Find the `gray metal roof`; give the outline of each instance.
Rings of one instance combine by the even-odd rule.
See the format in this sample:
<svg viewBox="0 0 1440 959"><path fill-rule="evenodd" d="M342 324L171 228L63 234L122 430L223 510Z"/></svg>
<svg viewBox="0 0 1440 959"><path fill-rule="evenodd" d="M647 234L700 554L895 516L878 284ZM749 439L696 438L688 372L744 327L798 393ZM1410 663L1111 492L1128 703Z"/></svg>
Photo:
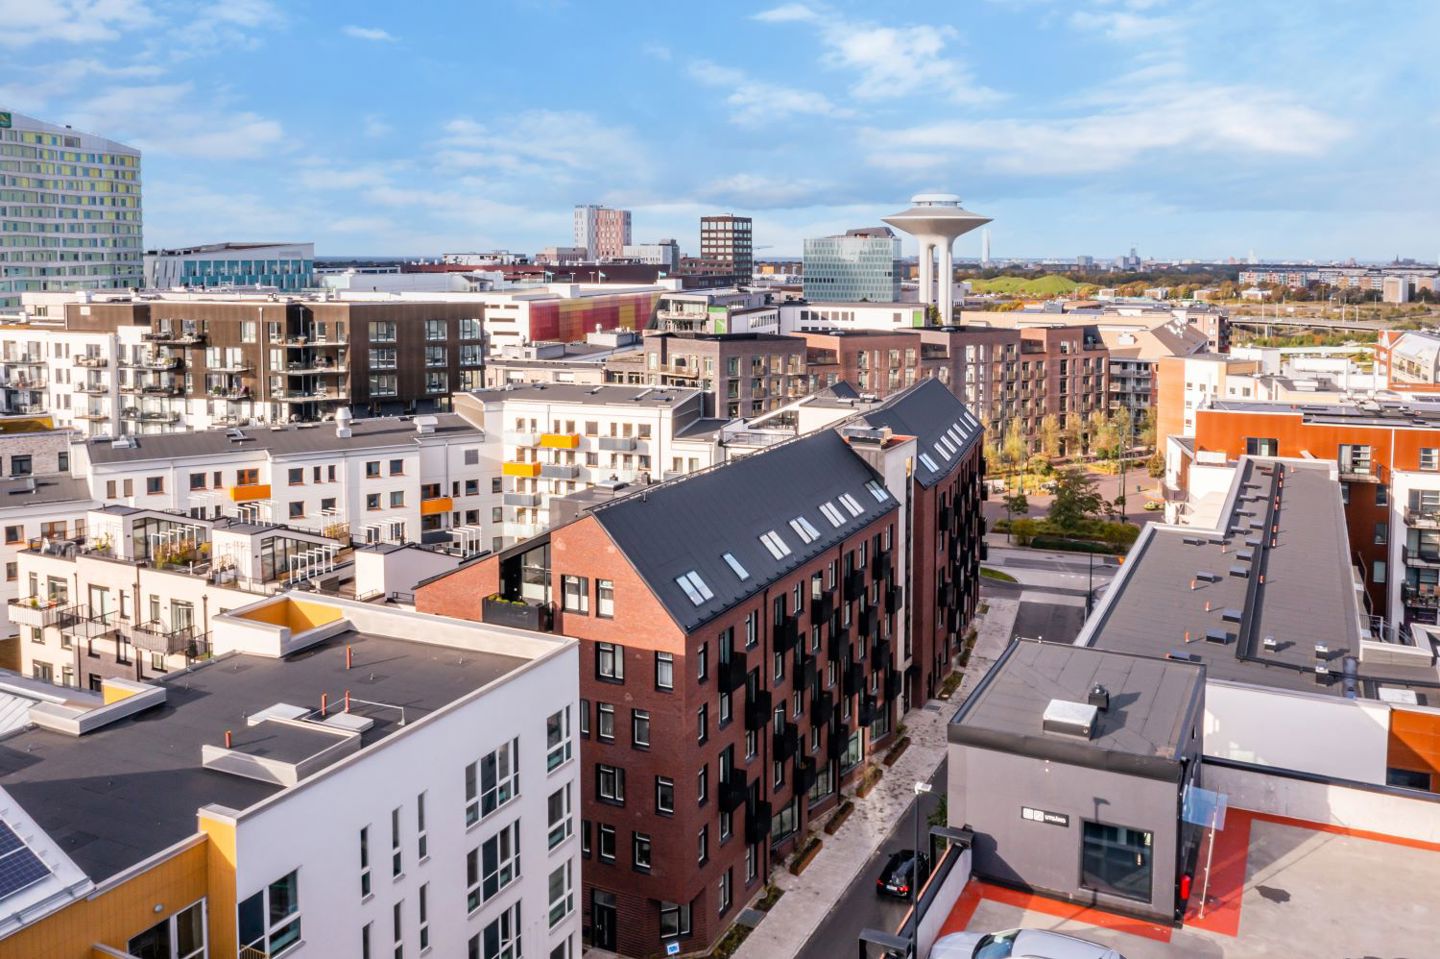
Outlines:
<svg viewBox="0 0 1440 959"><path fill-rule="evenodd" d="M1342 678L1348 659L1359 660L1362 616L1350 562L1347 528L1337 480L1331 478L1332 464L1294 460L1267 460L1246 457L1237 468L1218 529L1148 525L1077 643L1156 657L1185 656L1206 664L1208 678L1343 696L1348 689ZM1381 685L1415 689L1422 703L1440 704L1440 674L1435 669L1356 662L1354 692L1372 697ZM1267 522L1279 527L1271 548L1265 534ZM1317 660L1329 666L1329 676L1316 676ZM1278 488L1280 508L1267 512ZM1277 486L1276 471L1283 467L1283 487Z"/></svg>
<svg viewBox="0 0 1440 959"><path fill-rule="evenodd" d="M703 394L700 390L691 388L550 383L522 383L473 391L471 395L484 402L503 402L509 400L521 400L606 406L614 405L636 407L675 408Z"/></svg>
<svg viewBox="0 0 1440 959"><path fill-rule="evenodd" d="M1012 643L979 686L958 709L950 725L948 740L1069 763L1170 777L1170 767L1199 746L1188 739L1203 707L1204 668L1200 665L1021 638ZM1109 706L1098 713L1093 734L1088 740L1044 731L1041 720L1052 699L1084 704L1092 687L1099 683L1109 695Z"/></svg>
<svg viewBox="0 0 1440 959"><path fill-rule="evenodd" d="M352 437L338 437L333 423L290 425L277 429L264 427L153 434L132 437L133 446L114 446L110 440L91 441L87 447L92 463L99 464L205 457L262 450L273 456L303 453L414 445L418 442L452 439L482 439L485 433L456 413L431 414L437 420L433 434L418 434L415 417L385 417L356 419L351 422ZM246 436L243 442L230 437L240 434Z"/></svg>
<svg viewBox="0 0 1440 959"><path fill-rule="evenodd" d="M883 481L836 432L825 429L689 476L644 489L630 496L594 507L593 514L680 626L689 632L898 507L888 492L880 503L865 486L873 480L884 491ZM676 579L689 572L697 574L713 597L695 604ZM777 560L759 538L770 531L776 532L791 553ZM790 523L802 516L819 535L807 544ZM820 511L822 503L832 503L844 521L838 528ZM722 557L728 551L749 575L743 581ZM846 493L859 506L859 516L853 515L839 500Z"/></svg>
<svg viewBox="0 0 1440 959"><path fill-rule="evenodd" d="M924 487L931 487L953 471L963 460L967 451L982 441L983 432L980 423L951 391L936 379L928 378L886 400L879 408L865 412L860 419L874 428L889 427L894 433L917 436L915 479ZM953 456L940 443L943 437L949 448L955 448L957 435L961 442Z"/></svg>
<svg viewBox="0 0 1440 959"><path fill-rule="evenodd" d="M0 508L25 506L34 504L93 503L87 480L64 474L42 474L28 477L13 477L0 479Z"/></svg>
<svg viewBox="0 0 1440 959"><path fill-rule="evenodd" d="M243 743L246 716L279 703L316 708L322 691L336 704L349 688L355 698L403 705L411 723L521 666L525 659L467 650L462 657L444 647L351 632L342 633L287 660L245 655L228 656L166 681L167 704L77 738L36 728L0 742L0 783L92 880L100 882L194 833L197 809L212 802L241 810L279 791L279 787L201 767L201 746L222 744L227 728ZM353 705L352 710L376 722L361 738L365 748L401 729L396 710ZM345 671L345 645L353 645L355 670Z"/></svg>

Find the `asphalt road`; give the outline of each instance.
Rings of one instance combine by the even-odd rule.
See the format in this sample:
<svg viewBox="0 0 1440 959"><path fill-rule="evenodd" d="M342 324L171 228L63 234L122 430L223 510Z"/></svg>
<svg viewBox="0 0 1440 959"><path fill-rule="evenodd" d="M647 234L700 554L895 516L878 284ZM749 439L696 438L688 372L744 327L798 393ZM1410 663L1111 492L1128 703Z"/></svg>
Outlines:
<svg viewBox="0 0 1440 959"><path fill-rule="evenodd" d="M878 895L875 890L875 880L889 855L898 850L912 848L914 841L914 804L913 800L873 856L867 861L816 931L797 954L798 959L835 959L856 955L858 935L865 927L894 932L910 907L908 902ZM928 817L935 810L946 787L946 762L942 761L931 781L934 791L921 796L921 822L922 836L928 832Z"/></svg>
<svg viewBox="0 0 1440 959"><path fill-rule="evenodd" d="M1084 620L1084 610L1082 606L1063 605L1033 602L1021 602L1014 629L1014 635L1032 638L1041 638L1049 642L1070 643L1078 636Z"/></svg>

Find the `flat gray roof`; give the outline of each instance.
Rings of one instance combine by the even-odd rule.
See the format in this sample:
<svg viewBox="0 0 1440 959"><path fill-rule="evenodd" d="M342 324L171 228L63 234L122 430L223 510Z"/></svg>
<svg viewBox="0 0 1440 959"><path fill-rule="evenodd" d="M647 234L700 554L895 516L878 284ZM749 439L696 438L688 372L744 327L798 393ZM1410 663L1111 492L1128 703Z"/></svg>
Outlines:
<svg viewBox="0 0 1440 959"><path fill-rule="evenodd" d="M1012 643L979 686L961 706L950 723L950 741L1117 771L1169 773L1190 750L1189 734L1203 707L1204 668L1197 664L1021 638ZM1043 715L1053 699L1084 704L1096 683L1107 690L1110 704L1098 713L1093 735L1088 740L1043 730Z"/></svg>
<svg viewBox="0 0 1440 959"><path fill-rule="evenodd" d="M238 749L264 732L248 728L243 717L280 703L318 709L320 693L327 693L333 708L350 688L353 698L404 706L407 724L433 712L527 663L527 659L395 639L347 631L285 660L246 655L227 656L165 680L166 704L76 738L36 727L0 742L0 783L92 880L101 881L194 834L197 809L212 802L241 810L280 791L281 787L202 767L201 746L223 744L226 730L233 730ZM352 704L352 712L375 722L362 736L363 749L401 729L398 710ZM345 646L354 648L354 669L345 670ZM288 755L296 742L275 746Z"/></svg>
<svg viewBox="0 0 1440 959"><path fill-rule="evenodd" d="M434 434L419 434L414 417L382 417L352 420L352 437L338 437L334 423L294 424L280 428L258 427L235 430L224 429L143 435L130 438L133 445L115 446L107 439L91 441L87 447L92 463L99 464L174 459L264 450L275 456L298 453L372 447L381 448L433 440L465 438L483 439L485 433L455 413L429 414L435 418ZM243 434L245 439L239 442L230 437Z"/></svg>
<svg viewBox="0 0 1440 959"><path fill-rule="evenodd" d="M1440 673L1436 669L1359 663L1362 613L1349 558L1349 541L1338 481L1331 478L1332 463L1246 458L1238 466L1219 529L1151 525L1146 528L1078 641L1101 649L1161 657L1186 657L1205 664L1208 678L1311 692L1345 695L1348 687L1342 678L1348 660L1354 658L1355 693L1374 698L1382 685L1412 688L1423 703L1440 704ZM1327 664L1329 676L1317 675L1317 661ZM1280 507L1269 511L1278 491ZM1277 527L1273 536L1267 536L1267 525Z"/></svg>
<svg viewBox="0 0 1440 959"><path fill-rule="evenodd" d="M38 503L51 504L89 502L93 501L87 481L67 474L43 474L27 477L13 477L0 479L0 508L25 506Z"/></svg>
<svg viewBox="0 0 1440 959"><path fill-rule="evenodd" d="M665 407L676 407L701 394L700 390L691 388L550 383L525 383L472 391L471 395L482 401L528 400L595 405L615 405Z"/></svg>

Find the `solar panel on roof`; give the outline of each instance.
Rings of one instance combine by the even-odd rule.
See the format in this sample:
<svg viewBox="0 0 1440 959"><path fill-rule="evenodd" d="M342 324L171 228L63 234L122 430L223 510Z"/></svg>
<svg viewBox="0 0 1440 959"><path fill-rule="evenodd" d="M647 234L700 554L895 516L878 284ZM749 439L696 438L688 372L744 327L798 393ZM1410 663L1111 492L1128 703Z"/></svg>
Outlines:
<svg viewBox="0 0 1440 959"><path fill-rule="evenodd" d="M50 876L50 870L33 851L23 845L0 858L0 899L10 896Z"/></svg>
<svg viewBox="0 0 1440 959"><path fill-rule="evenodd" d="M23 842L8 824L0 822L0 857L24 846Z"/></svg>

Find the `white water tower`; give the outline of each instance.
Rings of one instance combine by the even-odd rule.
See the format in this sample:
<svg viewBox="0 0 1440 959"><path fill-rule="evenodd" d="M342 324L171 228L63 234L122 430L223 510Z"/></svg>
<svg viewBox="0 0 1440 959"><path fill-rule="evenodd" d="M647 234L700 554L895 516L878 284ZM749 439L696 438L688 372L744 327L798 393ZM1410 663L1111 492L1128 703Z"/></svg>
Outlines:
<svg viewBox="0 0 1440 959"><path fill-rule="evenodd" d="M914 195L911 208L883 219L885 223L913 236L919 241L920 301L926 305L936 304L935 291L937 275L935 260L937 249L939 253L939 293L938 306L942 326L953 323L953 291L954 287L953 242L957 237L991 222L990 218L963 210L959 196L939 193Z"/></svg>

